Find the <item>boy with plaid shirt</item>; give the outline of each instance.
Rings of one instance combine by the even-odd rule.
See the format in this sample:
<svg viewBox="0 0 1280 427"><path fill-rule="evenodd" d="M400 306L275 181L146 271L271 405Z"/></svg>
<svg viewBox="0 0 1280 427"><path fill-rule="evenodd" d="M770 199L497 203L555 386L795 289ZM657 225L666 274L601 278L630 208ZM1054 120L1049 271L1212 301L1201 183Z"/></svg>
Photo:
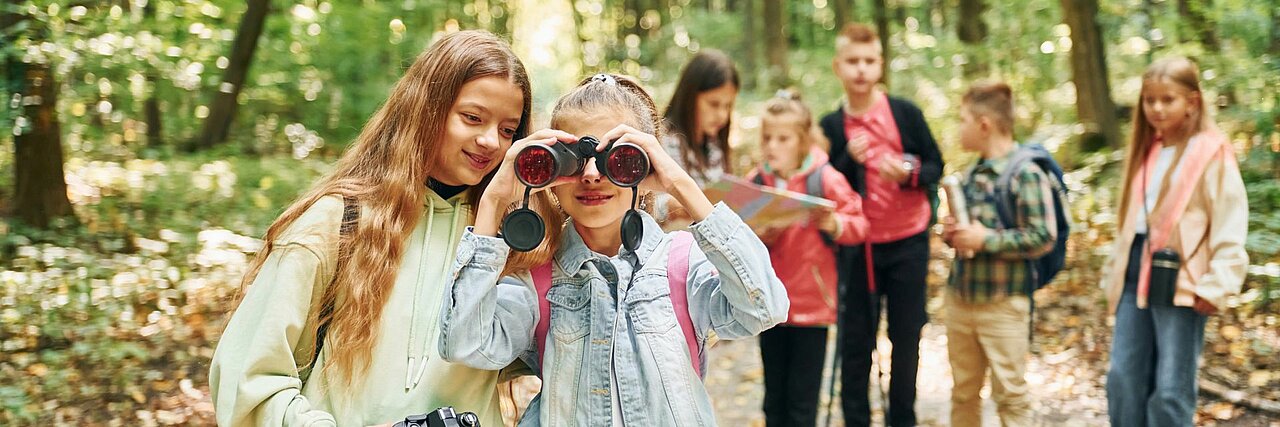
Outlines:
<svg viewBox="0 0 1280 427"><path fill-rule="evenodd" d="M962 186L971 223L958 224L953 216L944 219L944 240L957 251L946 295L946 322L949 355L953 373L951 426L981 426L981 403L979 393L989 368L992 378L992 393L1003 426L1031 425L1033 419L1024 375L1029 342L1030 300L1027 294L1035 289L1035 274L1027 260L1036 259L1053 249L1057 234L1050 179L1040 167L1030 161L1018 171L1006 171L1010 159L1018 147L1012 136L1013 110L1011 88L1003 83L981 83L973 86L963 97L961 108L960 142L965 150L979 153L981 158ZM1014 224L1001 224L996 203L996 184L1001 173L1015 173L1010 183Z"/></svg>

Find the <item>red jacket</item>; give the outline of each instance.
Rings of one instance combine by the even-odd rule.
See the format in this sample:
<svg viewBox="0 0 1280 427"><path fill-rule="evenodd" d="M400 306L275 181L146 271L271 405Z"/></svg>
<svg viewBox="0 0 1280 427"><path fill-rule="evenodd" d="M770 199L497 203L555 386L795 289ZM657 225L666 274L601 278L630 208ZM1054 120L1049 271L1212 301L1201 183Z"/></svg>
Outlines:
<svg viewBox="0 0 1280 427"><path fill-rule="evenodd" d="M784 230L776 240L768 245L771 261L777 275L787 289L790 300L789 318L786 324L796 326L816 326L831 325L836 321L837 299L837 275L835 250L824 241L816 224L806 222L793 225ZM786 189L806 194L806 179L813 173L822 173L823 197L837 203L836 215L840 230L840 236L832 236L835 243L842 245L852 245L864 242L868 228L868 222L863 214L861 198L851 187L843 174L828 164L828 154L814 147L806 161L806 169L787 179ZM757 175L762 175L765 186L776 187L777 176L758 167L748 175L747 180L754 180Z"/></svg>

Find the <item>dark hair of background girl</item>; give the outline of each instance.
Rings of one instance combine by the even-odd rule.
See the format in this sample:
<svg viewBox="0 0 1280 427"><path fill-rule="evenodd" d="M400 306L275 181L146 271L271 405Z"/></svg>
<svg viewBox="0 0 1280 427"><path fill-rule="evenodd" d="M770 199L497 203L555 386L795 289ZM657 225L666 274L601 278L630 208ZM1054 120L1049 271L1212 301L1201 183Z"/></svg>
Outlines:
<svg viewBox="0 0 1280 427"><path fill-rule="evenodd" d="M666 130L682 139L680 150L681 156L685 164L700 171L706 171L708 160L702 149L694 149L706 141L693 139L700 138L696 121L697 98L701 93L718 88L726 84L732 84L736 89L741 87L738 72L732 60L723 52L712 49L705 49L696 54L685 67L664 115ZM728 134L732 122L728 122L718 133L716 143L724 154L724 168L731 173L731 155L728 142Z"/></svg>

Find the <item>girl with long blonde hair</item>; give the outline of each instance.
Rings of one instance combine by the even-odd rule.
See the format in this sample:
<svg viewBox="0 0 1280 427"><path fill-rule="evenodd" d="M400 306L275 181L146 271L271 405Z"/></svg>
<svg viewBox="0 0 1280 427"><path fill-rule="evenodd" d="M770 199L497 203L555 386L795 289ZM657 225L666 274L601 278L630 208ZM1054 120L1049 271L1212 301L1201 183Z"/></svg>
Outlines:
<svg viewBox="0 0 1280 427"><path fill-rule="evenodd" d="M1128 147L1118 214L1119 231L1102 280L1115 321L1107 386L1110 419L1113 426L1191 426L1196 409L1198 360L1202 351L1206 318L1224 307L1228 298L1240 292L1249 260L1244 246L1248 222L1247 198L1232 146L1211 119L1200 84L1198 66L1187 58L1176 57L1158 60L1147 69L1134 116L1134 136Z"/></svg>
<svg viewBox="0 0 1280 427"><path fill-rule="evenodd" d="M242 297L224 332L211 363L210 384L220 425L328 425L359 426L386 423L446 406L477 413L483 425L502 425L495 392L499 372L474 369L440 360L436 347L444 279L463 229L474 221L474 207L510 144L529 134L531 87L524 67L505 42L484 31L464 31L443 36L418 57L331 172L293 203L268 229L263 246L244 277ZM530 266L549 257L545 250L527 253L512 264Z"/></svg>

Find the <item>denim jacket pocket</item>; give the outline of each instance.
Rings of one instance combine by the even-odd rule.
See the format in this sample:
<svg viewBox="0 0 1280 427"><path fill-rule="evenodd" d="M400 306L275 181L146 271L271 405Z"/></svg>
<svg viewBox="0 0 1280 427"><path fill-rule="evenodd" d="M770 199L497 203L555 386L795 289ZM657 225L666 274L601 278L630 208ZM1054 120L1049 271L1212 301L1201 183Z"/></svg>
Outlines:
<svg viewBox="0 0 1280 427"><path fill-rule="evenodd" d="M659 334L667 332L676 326L676 319L668 285L665 277L648 277L643 280L636 280L640 285L629 290L626 299L629 315L632 319L635 332L643 334Z"/></svg>
<svg viewBox="0 0 1280 427"><path fill-rule="evenodd" d="M586 309L590 301L588 291L585 287L566 284L552 287L548 292L546 297L549 303L551 319L550 323L553 336L558 340L564 342L572 342L583 338L589 331L589 310Z"/></svg>

